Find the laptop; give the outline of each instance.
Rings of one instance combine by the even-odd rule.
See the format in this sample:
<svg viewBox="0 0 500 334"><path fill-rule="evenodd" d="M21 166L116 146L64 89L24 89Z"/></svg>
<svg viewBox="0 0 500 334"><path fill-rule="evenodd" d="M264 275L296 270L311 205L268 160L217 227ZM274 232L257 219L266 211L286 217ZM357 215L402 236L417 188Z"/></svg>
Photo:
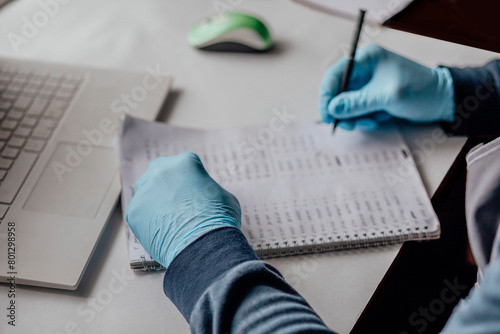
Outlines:
<svg viewBox="0 0 500 334"><path fill-rule="evenodd" d="M0 59L0 282L9 282L14 276L16 284L21 284L71 290L77 289L98 241L118 199L121 189L117 156L114 150L119 129L119 120L125 113L148 120L155 120L165 100L172 80L157 67L146 67L143 73L88 68L10 59Z"/></svg>

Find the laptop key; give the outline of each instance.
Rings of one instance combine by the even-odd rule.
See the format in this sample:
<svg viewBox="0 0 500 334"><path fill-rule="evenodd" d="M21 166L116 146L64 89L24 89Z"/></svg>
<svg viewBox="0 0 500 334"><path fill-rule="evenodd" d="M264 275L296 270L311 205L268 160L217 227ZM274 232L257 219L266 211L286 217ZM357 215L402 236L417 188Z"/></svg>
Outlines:
<svg viewBox="0 0 500 334"><path fill-rule="evenodd" d="M59 110L47 110L43 116L47 118L60 119L63 114L63 111Z"/></svg>
<svg viewBox="0 0 500 334"><path fill-rule="evenodd" d="M42 82L35 80L30 80L30 82L25 86L25 90L28 89L37 89L41 88L42 84Z"/></svg>
<svg viewBox="0 0 500 334"><path fill-rule="evenodd" d="M1 74L4 75L9 75L7 76L11 77L17 73L18 71L16 67L3 67L2 70Z"/></svg>
<svg viewBox="0 0 500 334"><path fill-rule="evenodd" d="M24 147L24 150L37 153L42 151L45 145L45 141L36 139L29 139Z"/></svg>
<svg viewBox="0 0 500 334"><path fill-rule="evenodd" d="M31 131L31 129L26 127L18 127L14 133L15 136L24 137L28 137L30 135Z"/></svg>
<svg viewBox="0 0 500 334"><path fill-rule="evenodd" d="M36 78L34 77L42 78L46 77L48 75L48 71L44 69L39 69L41 70L36 70L34 73L33 77Z"/></svg>
<svg viewBox="0 0 500 334"><path fill-rule="evenodd" d="M33 127L35 126L37 122L37 118L33 117L25 116L21 122L20 124L27 127Z"/></svg>
<svg viewBox="0 0 500 334"><path fill-rule="evenodd" d="M18 148L8 147L1 152L1 157L4 158L9 158L14 159L18 156L19 152L19 150Z"/></svg>
<svg viewBox="0 0 500 334"><path fill-rule="evenodd" d="M2 100L1 102L0 100L0 109L5 110L9 110L12 106L12 102L6 100Z"/></svg>
<svg viewBox="0 0 500 334"><path fill-rule="evenodd" d="M31 96L36 96L38 94L38 90L35 88L29 87L25 87L22 93L22 95Z"/></svg>
<svg viewBox="0 0 500 334"><path fill-rule="evenodd" d="M46 129L40 128L35 128L35 129L32 134L33 138L43 139L47 139L51 137L52 132Z"/></svg>
<svg viewBox="0 0 500 334"><path fill-rule="evenodd" d="M0 158L0 169L8 170L12 165L14 160L5 158Z"/></svg>
<svg viewBox="0 0 500 334"><path fill-rule="evenodd" d="M54 118L60 118L64 112L66 108L67 103L63 101L57 100L53 100L49 105L44 115L45 117Z"/></svg>
<svg viewBox="0 0 500 334"><path fill-rule="evenodd" d="M20 86L15 85L11 85L7 88L6 93L7 95L7 93L12 95L17 96L17 95L22 89L22 87Z"/></svg>
<svg viewBox="0 0 500 334"><path fill-rule="evenodd" d="M3 96L1 97L2 101L8 101L6 102L15 101L17 98L17 94L7 91L1 95Z"/></svg>
<svg viewBox="0 0 500 334"><path fill-rule="evenodd" d="M63 76L63 73L61 72L53 72L49 74L51 75L50 76L51 80L53 78L59 80L61 80Z"/></svg>
<svg viewBox="0 0 500 334"><path fill-rule="evenodd" d="M39 121L37 128L43 128L49 130L53 130L57 125L57 121L49 118L42 117Z"/></svg>
<svg viewBox="0 0 500 334"><path fill-rule="evenodd" d="M14 105L14 107L15 109L26 110L30 104L32 99L30 98L32 97L24 96L20 96Z"/></svg>
<svg viewBox="0 0 500 334"><path fill-rule="evenodd" d="M60 100L66 101L71 99L72 98L72 94L69 92L61 90L57 91L54 98Z"/></svg>
<svg viewBox="0 0 500 334"><path fill-rule="evenodd" d="M15 120L19 120L23 117L24 113L22 111L16 110L12 110L8 112L7 118Z"/></svg>
<svg viewBox="0 0 500 334"><path fill-rule="evenodd" d="M5 130L13 130L17 127L18 123L17 121L13 120L6 120L1 123L1 128Z"/></svg>
<svg viewBox="0 0 500 334"><path fill-rule="evenodd" d="M2 86L2 91L4 91L10 82L11 81L9 77L4 76L3 77L1 73L0 74L0 83Z"/></svg>
<svg viewBox="0 0 500 334"><path fill-rule="evenodd" d="M62 76L57 77L53 75L51 75L51 77L46 80L47 84L45 85L54 86L58 85L59 81L61 80Z"/></svg>
<svg viewBox="0 0 500 334"><path fill-rule="evenodd" d="M1 76L4 76L8 78L12 78L17 72L17 69L14 67L5 67L1 69L3 70L2 71Z"/></svg>
<svg viewBox="0 0 500 334"><path fill-rule="evenodd" d="M44 97L50 97L54 92L56 87L46 86L42 88L40 92L40 95Z"/></svg>
<svg viewBox="0 0 500 334"><path fill-rule="evenodd" d="M77 83L82 79L82 75L78 74L68 74L66 77L66 81L69 82L73 83Z"/></svg>
<svg viewBox="0 0 500 334"><path fill-rule="evenodd" d="M0 170L0 181L2 181L5 177L7 173L7 171L5 170Z"/></svg>
<svg viewBox="0 0 500 334"><path fill-rule="evenodd" d="M20 83L22 84L28 81L29 74L23 73L19 73L11 80L14 82Z"/></svg>
<svg viewBox="0 0 500 334"><path fill-rule="evenodd" d="M36 98L33 102L29 109L27 110L26 114L28 115L35 116L39 116L43 113L48 102L49 101L43 98Z"/></svg>
<svg viewBox="0 0 500 334"><path fill-rule="evenodd" d="M4 179L0 185L0 203L8 204L12 203L14 199L29 173L38 156L37 154L26 152L22 152L15 161L11 169Z"/></svg>
<svg viewBox="0 0 500 334"><path fill-rule="evenodd" d="M9 208L9 206L1 204L0 205L0 219L3 219L5 216Z"/></svg>
<svg viewBox="0 0 500 334"><path fill-rule="evenodd" d="M0 130L0 140L6 140L10 137L12 133L10 131L6 130Z"/></svg>
<svg viewBox="0 0 500 334"><path fill-rule="evenodd" d="M69 92L73 92L76 88L79 85L75 82L69 81L64 81L61 85L61 89Z"/></svg>
<svg viewBox="0 0 500 334"><path fill-rule="evenodd" d="M26 140L25 138L19 137L13 137L9 140L8 145L10 147L19 148L23 146Z"/></svg>

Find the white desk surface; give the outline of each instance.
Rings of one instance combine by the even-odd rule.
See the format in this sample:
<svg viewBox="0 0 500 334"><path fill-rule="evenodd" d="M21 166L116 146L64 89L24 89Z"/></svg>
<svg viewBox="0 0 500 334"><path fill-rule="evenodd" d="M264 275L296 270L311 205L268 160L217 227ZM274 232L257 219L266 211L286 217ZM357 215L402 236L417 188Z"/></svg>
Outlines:
<svg viewBox="0 0 500 334"><path fill-rule="evenodd" d="M354 22L319 13L287 1L227 0L207 1L141 0L105 0L65 1L43 27L15 52L7 37L10 32L20 34L24 18L32 22L42 9L36 0L17 0L0 10L0 55L102 67L125 68L140 70L156 65L175 76L174 90L168 105L171 113L166 121L176 125L206 128L267 124L274 108L284 108L297 115L297 121L316 121L318 85L326 68L343 55L342 45L349 45ZM133 273L129 269L121 210L116 209L78 290L74 292L19 286L17 297L17 327L13 329L6 325L7 287L0 284L0 333L137 333L143 332L188 333L189 326L162 291L163 273ZM331 328L341 333L348 333L399 250L399 245L383 248L328 253L269 260L309 302ZM215 11L220 4L257 14L268 22L278 47L272 53L259 55L206 53L191 49L186 42L187 33L193 22ZM428 65L479 65L499 55L492 53L395 31L366 27L361 43L374 42ZM434 192L464 141L460 138L450 138L423 159L420 169L430 195ZM413 150L419 149L416 140L428 139L433 128L426 126L405 126L403 132Z"/></svg>

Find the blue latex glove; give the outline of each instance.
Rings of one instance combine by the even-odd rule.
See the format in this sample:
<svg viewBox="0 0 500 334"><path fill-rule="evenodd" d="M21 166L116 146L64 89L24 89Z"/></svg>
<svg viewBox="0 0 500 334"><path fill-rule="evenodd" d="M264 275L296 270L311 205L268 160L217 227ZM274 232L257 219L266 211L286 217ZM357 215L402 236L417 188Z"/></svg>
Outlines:
<svg viewBox="0 0 500 334"><path fill-rule="evenodd" d="M319 106L321 119L328 124L336 119L340 119L338 126L350 131L356 127L366 130L371 130L377 128L379 124L395 117L415 122L454 121L454 93L453 80L448 68L428 68L401 56L386 50L374 44L370 44L356 52L355 63L347 91L339 94L341 80L347 59L342 59L328 69L324 76L320 91L320 101Z"/></svg>
<svg viewBox="0 0 500 334"><path fill-rule="evenodd" d="M238 200L230 193L225 190L209 176L197 155L188 151L175 156L163 157L158 158L151 162L146 172L135 184L134 195L128 207L126 219L133 232L148 253L158 262L167 268L174 257L191 243L201 236L214 229L222 227L230 227L241 228L241 211Z"/></svg>

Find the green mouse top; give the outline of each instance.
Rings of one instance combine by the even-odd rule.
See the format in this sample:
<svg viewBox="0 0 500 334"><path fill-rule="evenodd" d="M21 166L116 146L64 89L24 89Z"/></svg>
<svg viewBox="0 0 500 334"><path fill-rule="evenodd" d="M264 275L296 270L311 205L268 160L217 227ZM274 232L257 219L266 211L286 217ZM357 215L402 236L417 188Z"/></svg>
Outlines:
<svg viewBox="0 0 500 334"><path fill-rule="evenodd" d="M270 49L273 43L272 42L269 31L263 22L256 18L246 14L234 12L225 12L208 17L196 22L189 32L188 41L190 45L199 49L214 51L247 52L262 52Z"/></svg>

